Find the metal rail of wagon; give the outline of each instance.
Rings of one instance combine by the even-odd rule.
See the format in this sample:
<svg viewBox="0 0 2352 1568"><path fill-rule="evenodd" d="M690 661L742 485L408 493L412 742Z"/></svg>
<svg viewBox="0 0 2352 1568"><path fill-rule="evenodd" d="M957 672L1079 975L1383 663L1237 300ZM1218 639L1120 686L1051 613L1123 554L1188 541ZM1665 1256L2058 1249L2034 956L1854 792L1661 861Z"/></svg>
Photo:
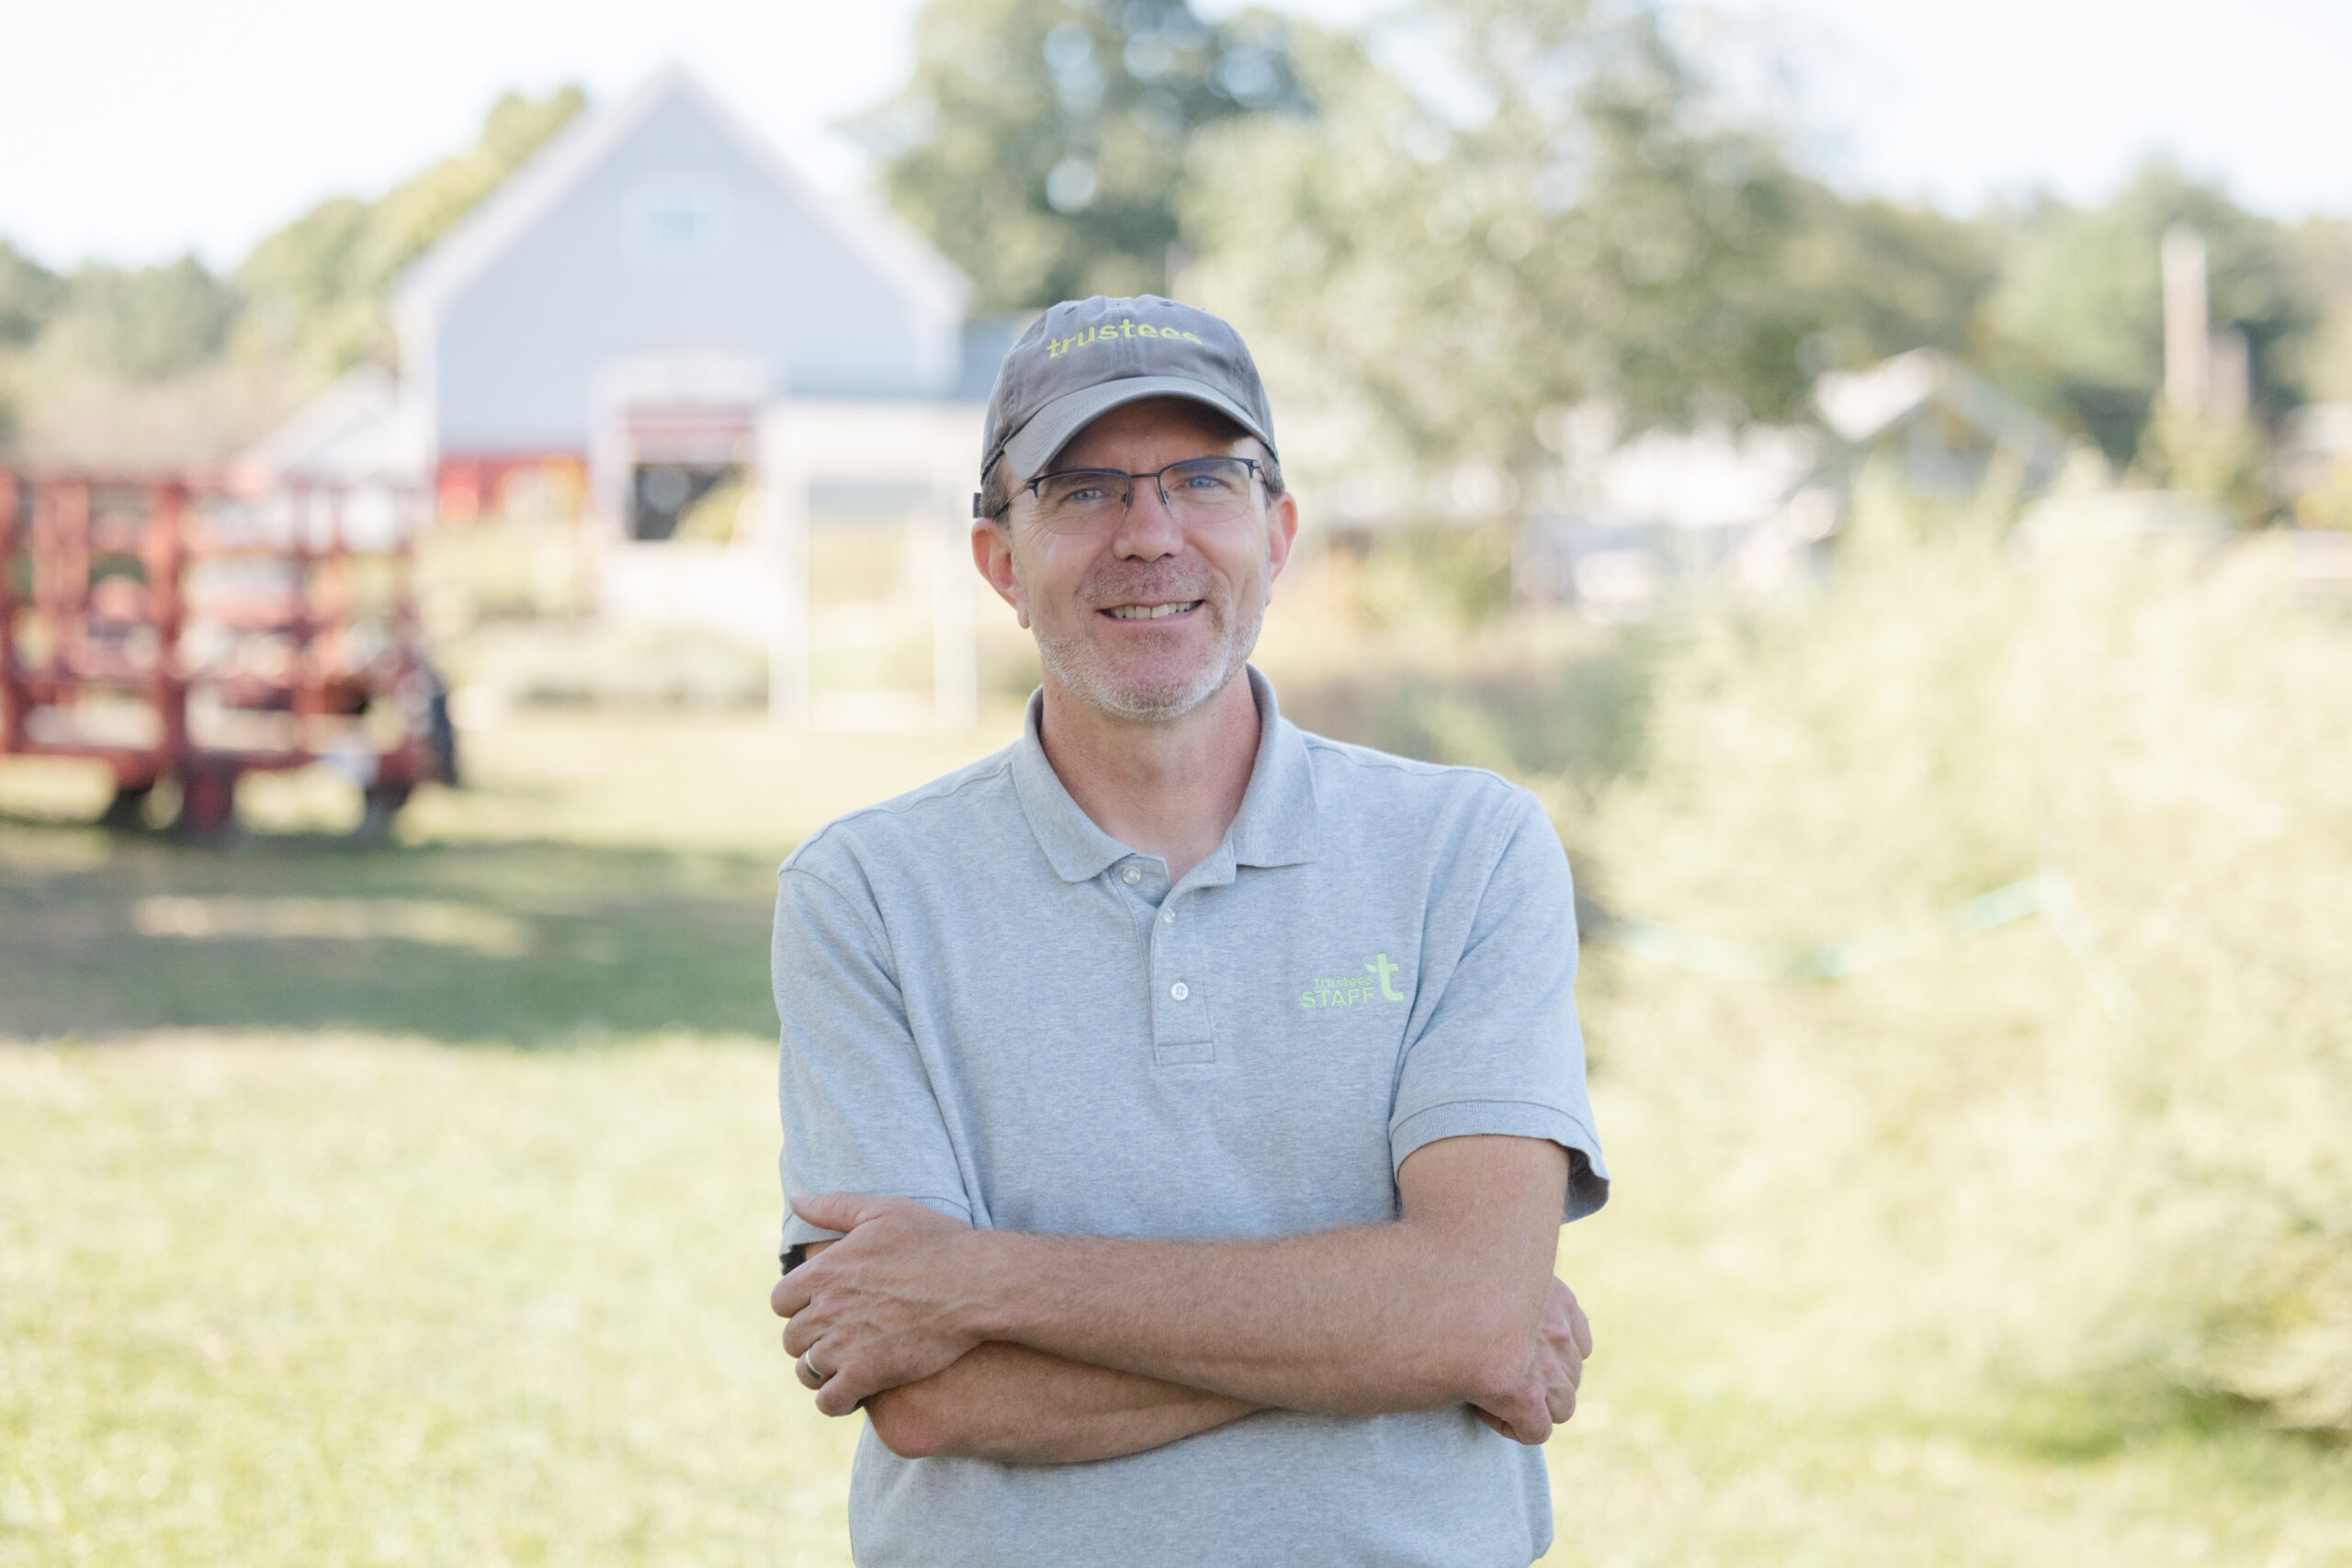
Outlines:
<svg viewBox="0 0 2352 1568"><path fill-rule="evenodd" d="M419 783L452 780L454 759L439 685L420 652L410 550L427 504L418 490L371 484L291 484L249 492L202 476L145 476L0 468L0 753L93 758L111 769L115 793L105 819L124 827L141 821L148 794L167 778L180 788L179 830L215 835L232 824L235 781L243 773L329 762L350 775L365 795L364 829L380 831Z"/></svg>

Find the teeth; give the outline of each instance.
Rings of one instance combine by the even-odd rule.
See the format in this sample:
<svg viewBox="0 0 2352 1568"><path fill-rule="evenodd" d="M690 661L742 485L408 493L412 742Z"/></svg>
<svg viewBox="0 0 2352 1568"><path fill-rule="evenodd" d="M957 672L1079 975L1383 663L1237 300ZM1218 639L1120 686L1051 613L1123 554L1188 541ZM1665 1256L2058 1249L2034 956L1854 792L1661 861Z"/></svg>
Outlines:
<svg viewBox="0 0 2352 1568"><path fill-rule="evenodd" d="M1156 605L1122 605L1110 607L1106 613L1116 618L1136 619L1160 618L1194 608L1201 602L1193 601Z"/></svg>

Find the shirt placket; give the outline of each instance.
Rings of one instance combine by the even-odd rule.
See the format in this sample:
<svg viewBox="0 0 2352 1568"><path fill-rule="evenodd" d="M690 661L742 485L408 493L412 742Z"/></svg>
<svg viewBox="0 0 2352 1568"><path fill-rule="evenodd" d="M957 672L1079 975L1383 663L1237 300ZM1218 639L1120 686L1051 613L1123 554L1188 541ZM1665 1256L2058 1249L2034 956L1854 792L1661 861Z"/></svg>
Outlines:
<svg viewBox="0 0 2352 1568"><path fill-rule="evenodd" d="M1155 1062L1163 1066L1206 1064L1216 1059L1207 978L1198 960L1199 946L1185 906L1196 902L1181 890L1161 894L1157 909L1150 908L1147 898L1166 886L1166 872L1159 862L1137 858L1115 873L1126 886L1147 899L1138 910L1147 921L1146 953L1147 981L1151 1000Z"/></svg>

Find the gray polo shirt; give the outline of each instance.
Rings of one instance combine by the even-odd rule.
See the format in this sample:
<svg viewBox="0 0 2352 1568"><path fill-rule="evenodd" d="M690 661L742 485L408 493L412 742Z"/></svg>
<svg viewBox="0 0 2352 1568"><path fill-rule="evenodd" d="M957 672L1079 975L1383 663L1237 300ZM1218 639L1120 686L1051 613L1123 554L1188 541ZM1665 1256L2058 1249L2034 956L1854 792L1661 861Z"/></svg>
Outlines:
<svg viewBox="0 0 2352 1568"><path fill-rule="evenodd" d="M1242 808L1220 848L1171 888L1164 863L1110 839L1071 800L1040 747L1036 697L1023 738L1006 750L890 802L841 818L805 841L782 868L774 943L786 1191L903 1195L984 1228L1193 1239L1275 1236L1389 1221L1400 1213L1395 1168L1423 1143L1474 1133L1548 1138L1571 1151L1568 1220L1599 1208L1608 1185L1585 1089L1582 1044L1571 992L1577 956L1569 868L1534 797L1489 773L1419 763L1305 734L1279 716L1272 691L1251 669L1262 737ZM853 1471L849 1526L860 1565L1408 1564L1520 1568L1549 1547L1553 1522L1541 1452L1508 1441L1459 1407L1364 1418L1269 1411L1143 1455L1083 1465L1019 1467L954 1458L899 1460L865 1431ZM831 1235L787 1213L786 1250Z"/></svg>

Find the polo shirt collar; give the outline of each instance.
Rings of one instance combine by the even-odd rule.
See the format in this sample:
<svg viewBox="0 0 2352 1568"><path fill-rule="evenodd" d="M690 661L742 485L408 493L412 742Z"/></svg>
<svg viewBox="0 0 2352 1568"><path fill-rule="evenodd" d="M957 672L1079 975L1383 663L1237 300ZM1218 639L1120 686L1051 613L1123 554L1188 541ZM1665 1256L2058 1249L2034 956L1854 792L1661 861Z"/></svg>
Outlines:
<svg viewBox="0 0 2352 1568"><path fill-rule="evenodd" d="M1260 741L1245 798L1222 846L1203 867L1211 881L1229 880L1235 864L1268 867L1301 863L1313 860L1317 842L1316 800L1310 762L1299 730L1281 716L1273 690L1262 673L1250 665L1246 673L1261 720ZM1041 738L1043 688L1029 700L1022 736L1013 748L1012 772L1016 792L1034 834L1057 874L1070 884L1087 881L1136 852L1102 830L1074 801L1046 759Z"/></svg>
<svg viewBox="0 0 2352 1568"><path fill-rule="evenodd" d="M1305 741L1296 727L1281 717L1273 688L1263 675L1251 665L1246 671L1262 723L1260 744L1250 785L1227 840L1236 863L1264 868L1311 862L1317 847L1317 807L1312 769Z"/></svg>

